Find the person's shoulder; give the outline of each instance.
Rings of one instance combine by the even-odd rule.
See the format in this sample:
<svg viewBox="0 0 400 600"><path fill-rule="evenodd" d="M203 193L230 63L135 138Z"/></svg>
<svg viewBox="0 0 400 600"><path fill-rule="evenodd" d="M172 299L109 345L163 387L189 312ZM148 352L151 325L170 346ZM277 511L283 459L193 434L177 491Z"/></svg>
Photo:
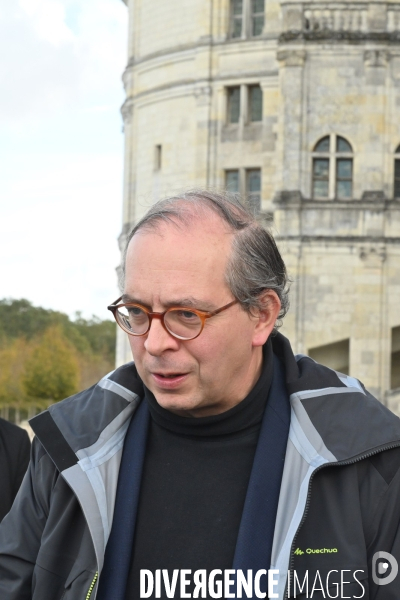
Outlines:
<svg viewBox="0 0 400 600"><path fill-rule="evenodd" d="M13 439L13 440L18 439L22 440L28 437L28 435L26 431L20 427L0 417L0 431L6 436Z"/></svg>
<svg viewBox="0 0 400 600"><path fill-rule="evenodd" d="M30 421L30 425L43 444L52 434L55 440L60 431L72 447L88 447L96 441L103 430L122 413L130 406L133 411L144 394L143 385L137 373L134 363L129 363L120 367L108 374L91 387L50 406L47 410L34 417Z"/></svg>
<svg viewBox="0 0 400 600"><path fill-rule="evenodd" d="M22 428L1 418L0 419L0 439L11 454L18 452L24 452L29 456L30 441L28 433Z"/></svg>
<svg viewBox="0 0 400 600"><path fill-rule="evenodd" d="M371 412L384 416L389 421L400 424L400 418L396 415L370 392L359 379L346 373L342 373L324 365L318 363L308 356L298 355L296 359L298 363L300 376L295 390L303 401L310 399L314 406L330 403L339 408L341 413L346 412L351 412L354 418L360 418L363 414L371 416Z"/></svg>
<svg viewBox="0 0 400 600"><path fill-rule="evenodd" d="M117 400L116 396L120 399L124 399L130 401L137 396L142 397L144 392L142 383L139 377L134 363L130 362L121 366L110 372L89 388L83 390L49 407L50 412L61 410L71 410L74 406L84 411L85 407L89 410L101 400L108 401L113 398Z"/></svg>
<svg viewBox="0 0 400 600"><path fill-rule="evenodd" d="M49 407L50 413L56 409L65 409L79 404L81 410L86 405L90 406L93 402L97 402L100 395L107 391L118 393L116 394L130 399L135 395L143 396L143 385L138 375L134 363L130 362L119 367L107 374L91 386L76 393L54 404Z"/></svg>
<svg viewBox="0 0 400 600"><path fill-rule="evenodd" d="M335 396L338 401L341 395L347 403L350 398L356 400L367 406L376 408L381 407L391 414L389 410L370 393L359 379L346 373L341 372L317 362L312 358L303 354L294 355L288 339L279 333L273 341L274 351L282 361L285 367L286 375L286 384L290 395L299 397L304 400L308 398L320 398L320 402L330 399Z"/></svg>
<svg viewBox="0 0 400 600"><path fill-rule="evenodd" d="M296 395L311 421L326 445L339 460L360 454L380 452L379 448L386 449L400 446L400 418L388 409L383 403L373 396L357 378L334 370L319 364L308 357L300 357L298 362L301 375Z"/></svg>
<svg viewBox="0 0 400 600"><path fill-rule="evenodd" d="M320 364L305 355L294 356L288 340L279 333L273 341L277 352L285 367L286 373L286 385L294 415L293 423L297 423L305 435L317 445L322 444L336 461L356 460L360 457L372 456L381 452L400 447L400 419L381 402L371 394L357 378ZM389 455L394 464L399 459L399 453L395 451ZM390 457L386 453L383 458L384 462Z"/></svg>

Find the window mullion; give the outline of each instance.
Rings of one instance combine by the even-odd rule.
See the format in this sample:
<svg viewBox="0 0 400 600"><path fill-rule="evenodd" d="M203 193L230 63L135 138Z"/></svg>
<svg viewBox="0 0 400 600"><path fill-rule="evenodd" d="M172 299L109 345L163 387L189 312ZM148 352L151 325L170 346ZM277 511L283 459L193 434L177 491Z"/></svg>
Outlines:
<svg viewBox="0 0 400 600"><path fill-rule="evenodd" d="M330 137L330 153L331 155L335 153L336 153L337 138L336 134L331 134Z"/></svg>

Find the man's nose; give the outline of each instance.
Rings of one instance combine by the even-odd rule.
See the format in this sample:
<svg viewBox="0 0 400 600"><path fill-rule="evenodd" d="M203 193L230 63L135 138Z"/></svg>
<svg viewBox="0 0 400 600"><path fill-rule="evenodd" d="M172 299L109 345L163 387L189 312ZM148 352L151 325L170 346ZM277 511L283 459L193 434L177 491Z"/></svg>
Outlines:
<svg viewBox="0 0 400 600"><path fill-rule="evenodd" d="M150 328L145 338L144 346L147 352L154 356L159 356L167 350L175 350L179 349L179 340L170 335L163 326L160 318L155 318L153 317Z"/></svg>

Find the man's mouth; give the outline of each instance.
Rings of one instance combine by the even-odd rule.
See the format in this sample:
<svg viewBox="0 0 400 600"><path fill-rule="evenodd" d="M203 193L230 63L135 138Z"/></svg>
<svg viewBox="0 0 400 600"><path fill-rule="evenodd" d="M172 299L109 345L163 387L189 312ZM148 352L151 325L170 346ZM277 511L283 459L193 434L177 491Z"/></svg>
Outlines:
<svg viewBox="0 0 400 600"><path fill-rule="evenodd" d="M184 373L154 373L154 375L164 378L169 379L182 376L186 374Z"/></svg>
<svg viewBox="0 0 400 600"><path fill-rule="evenodd" d="M188 374L186 373L171 372L167 373L153 372L152 374L153 380L156 384L161 387L170 388L181 385L186 378Z"/></svg>

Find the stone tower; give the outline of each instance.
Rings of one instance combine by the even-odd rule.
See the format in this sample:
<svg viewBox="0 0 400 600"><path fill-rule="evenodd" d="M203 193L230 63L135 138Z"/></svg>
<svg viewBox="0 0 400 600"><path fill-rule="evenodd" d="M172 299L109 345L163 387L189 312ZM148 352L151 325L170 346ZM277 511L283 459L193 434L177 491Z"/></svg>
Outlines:
<svg viewBox="0 0 400 600"><path fill-rule="evenodd" d="M308 354L327 365L359 377L378 398L395 410L400 410L400 1L270 0L127 0L129 15L129 59L123 78L127 97L122 109L125 131L125 169L122 247L127 233L155 199L186 188L200 187L225 188L243 193L261 222L272 226L293 280L291 309L281 331L290 338L295 351ZM118 343L118 363L130 360L124 333Z"/></svg>

